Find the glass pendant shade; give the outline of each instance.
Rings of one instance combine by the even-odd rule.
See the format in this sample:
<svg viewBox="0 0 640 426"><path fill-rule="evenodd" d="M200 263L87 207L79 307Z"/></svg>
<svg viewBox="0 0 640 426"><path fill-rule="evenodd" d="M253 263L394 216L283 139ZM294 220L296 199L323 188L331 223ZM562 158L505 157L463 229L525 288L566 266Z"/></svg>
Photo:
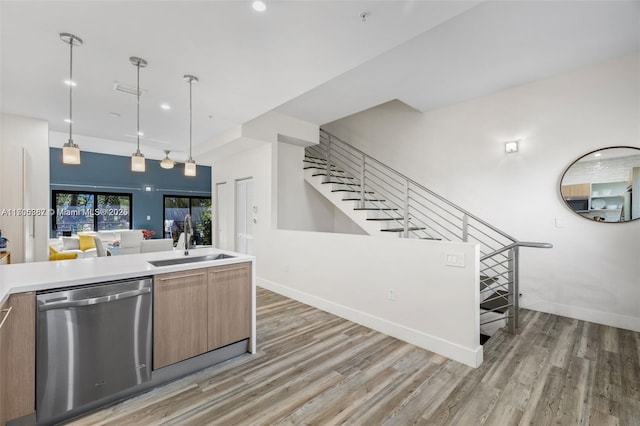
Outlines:
<svg viewBox="0 0 640 426"><path fill-rule="evenodd" d="M136 89L137 103L137 129L136 133L137 143L137 148L136 152L132 154L131 161L131 170L135 172L145 172L145 160L144 156L140 151L140 136L143 134L140 130L140 67L147 67L147 61L138 57L130 57L129 59L131 64L137 67L137 85Z"/></svg>
<svg viewBox="0 0 640 426"><path fill-rule="evenodd" d="M196 164L192 159L190 159L185 162L184 176L196 176Z"/></svg>
<svg viewBox="0 0 640 426"><path fill-rule="evenodd" d="M73 81L73 47L82 45L83 41L78 37L69 33L59 33L60 38L64 43L69 45L70 52L69 61L69 77L68 81L69 91L69 116L66 120L69 124L69 137L68 142L63 145L63 153L62 158L63 164L77 165L81 163L79 146L73 142L73 88L75 84Z"/></svg>
<svg viewBox="0 0 640 426"><path fill-rule="evenodd" d="M135 172L144 172L145 170L145 157L139 150L131 156L131 170Z"/></svg>
<svg viewBox="0 0 640 426"><path fill-rule="evenodd" d="M165 169L171 169L174 167L175 163L172 159L169 158L169 152L171 151L165 150L165 154L166 154L165 158L160 162L160 166Z"/></svg>
<svg viewBox="0 0 640 426"><path fill-rule="evenodd" d="M64 143L63 150L62 159L64 164L71 164L75 165L80 164L80 150L78 146L72 142Z"/></svg>
<svg viewBox="0 0 640 426"><path fill-rule="evenodd" d="M189 83L189 158L185 163L184 176L196 176L196 164L192 157L192 104L192 84L199 81L199 79L192 75L184 75L183 79Z"/></svg>

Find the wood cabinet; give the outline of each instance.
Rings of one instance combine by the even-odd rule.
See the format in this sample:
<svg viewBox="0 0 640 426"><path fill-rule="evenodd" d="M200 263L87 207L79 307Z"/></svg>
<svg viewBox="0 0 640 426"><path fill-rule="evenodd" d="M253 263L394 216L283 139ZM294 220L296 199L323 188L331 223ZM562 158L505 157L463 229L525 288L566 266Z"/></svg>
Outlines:
<svg viewBox="0 0 640 426"><path fill-rule="evenodd" d="M568 199L586 199L590 197L591 190L590 183L582 183L580 184L562 185L561 191L563 198Z"/></svg>
<svg viewBox="0 0 640 426"><path fill-rule="evenodd" d="M154 343L153 368L158 369L244 339L251 337L252 280L251 263L241 263L174 273L157 275L154 279Z"/></svg>
<svg viewBox="0 0 640 426"><path fill-rule="evenodd" d="M5 264L10 264L11 262L11 252L9 251L5 252L0 253L0 265Z"/></svg>
<svg viewBox="0 0 640 426"><path fill-rule="evenodd" d="M35 293L30 292L11 295L6 303L1 307L0 320L2 324L0 328L0 424L4 425L6 421L33 414L35 410L35 335L36 331L35 318Z"/></svg>
<svg viewBox="0 0 640 426"><path fill-rule="evenodd" d="M242 263L224 266L209 268L208 320L208 349L212 350L251 336L251 263Z"/></svg>
<svg viewBox="0 0 640 426"><path fill-rule="evenodd" d="M196 356L207 351L207 314L208 272L205 268L197 270L157 275L154 280L154 321L153 368L157 369L191 357Z"/></svg>

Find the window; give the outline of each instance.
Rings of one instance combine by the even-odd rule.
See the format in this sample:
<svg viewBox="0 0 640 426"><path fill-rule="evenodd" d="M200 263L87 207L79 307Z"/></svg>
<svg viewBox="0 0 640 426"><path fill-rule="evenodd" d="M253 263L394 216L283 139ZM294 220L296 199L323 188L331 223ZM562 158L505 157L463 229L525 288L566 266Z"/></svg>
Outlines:
<svg viewBox="0 0 640 426"><path fill-rule="evenodd" d="M53 207L55 211L52 217L52 233L56 236L60 236L66 233L72 234L77 232L128 229L132 229L132 213L131 209L132 203L132 195L125 193L102 193L67 191L52 191Z"/></svg>
<svg viewBox="0 0 640 426"><path fill-rule="evenodd" d="M176 243L184 228L184 219L187 214L191 214L194 231L194 234L192 242L199 245L211 245L211 210L212 204L210 198L181 196L170 196L164 195L164 238L172 238Z"/></svg>

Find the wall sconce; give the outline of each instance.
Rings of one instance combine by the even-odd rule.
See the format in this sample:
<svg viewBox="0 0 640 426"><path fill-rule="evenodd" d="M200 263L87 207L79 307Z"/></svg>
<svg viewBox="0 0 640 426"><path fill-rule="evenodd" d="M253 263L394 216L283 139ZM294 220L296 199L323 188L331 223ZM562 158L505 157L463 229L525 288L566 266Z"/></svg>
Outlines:
<svg viewBox="0 0 640 426"><path fill-rule="evenodd" d="M518 152L519 148L519 141L511 141L505 143L505 153L510 154L508 153L513 153Z"/></svg>

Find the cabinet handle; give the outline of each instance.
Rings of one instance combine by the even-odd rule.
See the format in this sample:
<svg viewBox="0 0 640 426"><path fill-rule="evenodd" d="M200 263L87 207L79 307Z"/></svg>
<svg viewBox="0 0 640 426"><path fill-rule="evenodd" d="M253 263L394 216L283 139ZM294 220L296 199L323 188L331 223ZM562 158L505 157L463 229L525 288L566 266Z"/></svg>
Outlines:
<svg viewBox="0 0 640 426"><path fill-rule="evenodd" d="M165 278L160 278L160 281L164 281L171 280L175 279L182 278L192 277L205 275L205 273L198 273L194 274L187 274L178 276L174 276Z"/></svg>
<svg viewBox="0 0 640 426"><path fill-rule="evenodd" d="M0 330L4 324L6 320L9 316L13 308L14 307L9 307L8 309L4 309L0 310L0 312L6 312L5 316L4 317L0 323Z"/></svg>

